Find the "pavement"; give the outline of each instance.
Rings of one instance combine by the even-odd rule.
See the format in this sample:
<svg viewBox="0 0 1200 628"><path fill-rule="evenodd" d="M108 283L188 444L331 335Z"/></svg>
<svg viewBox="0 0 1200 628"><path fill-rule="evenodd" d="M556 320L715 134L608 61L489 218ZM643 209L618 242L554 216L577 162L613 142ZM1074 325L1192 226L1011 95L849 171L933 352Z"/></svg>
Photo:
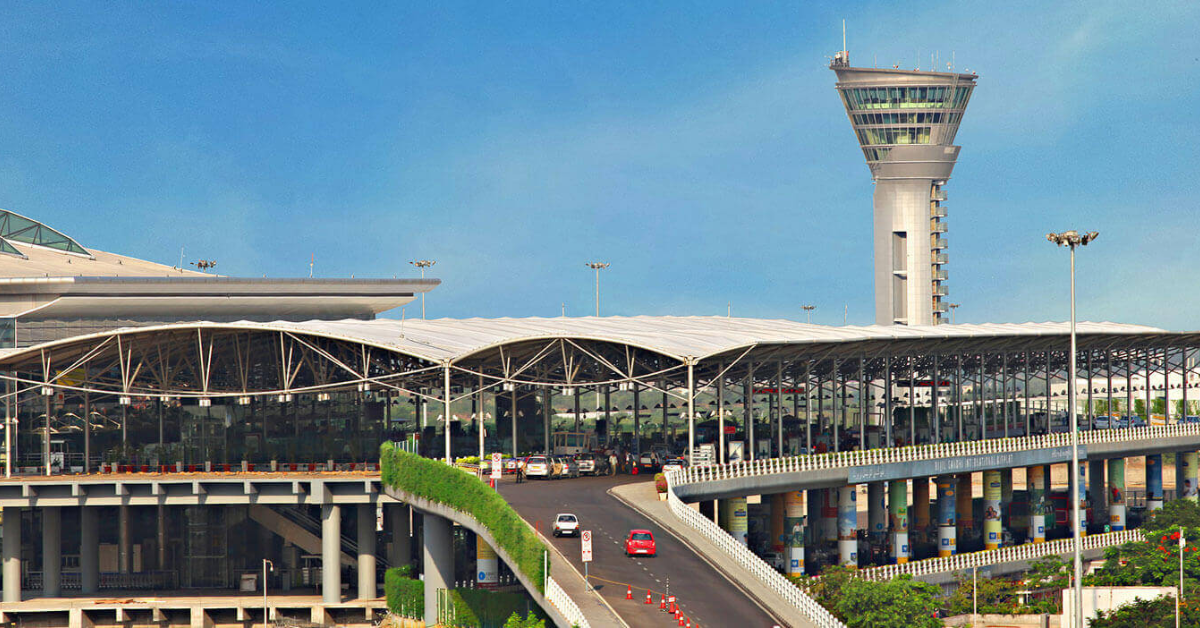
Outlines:
<svg viewBox="0 0 1200 628"><path fill-rule="evenodd" d="M499 485L499 491L522 516L545 534L548 540L580 574L584 572L580 540L574 537L554 538L549 535L556 515L566 512L576 514L584 528L593 534L593 560L587 568L590 583L627 625L635 628L678 625L675 620L659 609L660 598L670 590L693 627L722 628L769 628L780 623L675 535L609 493L610 488L628 486L648 491L654 500L652 480L647 477L621 475L558 480L530 480L518 485L507 479ZM649 529L654 535L659 556L629 558L624 555L623 542L631 529ZM645 605L647 591L651 592L653 604ZM633 600L624 599L630 587Z"/></svg>

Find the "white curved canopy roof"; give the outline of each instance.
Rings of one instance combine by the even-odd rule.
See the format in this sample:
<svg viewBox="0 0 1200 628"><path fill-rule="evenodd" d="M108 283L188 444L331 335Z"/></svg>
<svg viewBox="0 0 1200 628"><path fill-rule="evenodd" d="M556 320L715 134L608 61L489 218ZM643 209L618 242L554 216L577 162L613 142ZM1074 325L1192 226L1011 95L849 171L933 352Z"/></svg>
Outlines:
<svg viewBox="0 0 1200 628"><path fill-rule="evenodd" d="M754 346L820 344L910 340L925 341L1067 336L1070 325L1058 322L1006 324L967 324L928 326L853 326L837 327L795 322L790 320L711 317L637 316L627 317L529 318L402 320L393 319L252 323L185 323L163 327L201 326L289 331L350 340L388 349L434 362L454 362L492 348L527 341L558 338L580 339L635 346L683 361L696 360ZM1133 336L1138 335L1195 335L1170 333L1158 328L1130 324L1079 322L1077 331L1081 335ZM130 328L122 333L136 333L146 328Z"/></svg>

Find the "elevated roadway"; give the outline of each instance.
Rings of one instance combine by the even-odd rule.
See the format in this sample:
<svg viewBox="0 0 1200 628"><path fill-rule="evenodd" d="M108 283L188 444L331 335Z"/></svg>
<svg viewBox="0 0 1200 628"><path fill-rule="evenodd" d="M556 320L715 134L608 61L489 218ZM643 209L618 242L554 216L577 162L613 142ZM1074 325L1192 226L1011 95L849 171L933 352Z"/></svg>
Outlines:
<svg viewBox="0 0 1200 628"><path fill-rule="evenodd" d="M666 626L669 620L659 609L660 596L670 587L693 626L716 628L726 627L767 628L781 623L675 536L608 493L615 486L648 480L643 477L617 476L551 481L530 481L520 484L506 482L500 486L500 493L522 516L549 537L557 513L569 512L578 516L582 528L593 532L593 561L589 566L590 580L598 592L629 626ZM651 529L656 541L658 556L651 558L629 558L624 555L623 542L630 529ZM553 545L582 573L580 540L574 537L550 538ZM652 591L653 605L644 604L647 590ZM627 587L632 587L633 600L626 600Z"/></svg>

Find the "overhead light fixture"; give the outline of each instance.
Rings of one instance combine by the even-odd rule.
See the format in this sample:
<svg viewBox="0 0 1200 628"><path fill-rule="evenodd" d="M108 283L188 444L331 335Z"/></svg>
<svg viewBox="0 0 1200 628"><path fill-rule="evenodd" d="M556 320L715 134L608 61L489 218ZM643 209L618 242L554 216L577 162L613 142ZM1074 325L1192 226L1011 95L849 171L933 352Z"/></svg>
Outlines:
<svg viewBox="0 0 1200 628"><path fill-rule="evenodd" d="M573 395L575 391L575 387L563 387L559 393L563 396L569 396Z"/></svg>
<svg viewBox="0 0 1200 628"><path fill-rule="evenodd" d="M293 395L290 393L283 393L278 396L278 402L283 403L291 402L293 399Z"/></svg>
<svg viewBox="0 0 1200 628"><path fill-rule="evenodd" d="M212 403L211 399L206 397L201 397L203 398L199 398L198 405L201 407L211 407Z"/></svg>
<svg viewBox="0 0 1200 628"><path fill-rule="evenodd" d="M119 396L118 401L119 405L127 406L131 405L131 398L128 396Z"/></svg>
<svg viewBox="0 0 1200 628"><path fill-rule="evenodd" d="M357 385L357 390L360 392L369 392L371 388L369 382L362 382Z"/></svg>
<svg viewBox="0 0 1200 628"><path fill-rule="evenodd" d="M322 401L322 402L330 400L330 394L326 392L318 393L316 397L317 401Z"/></svg>
<svg viewBox="0 0 1200 628"><path fill-rule="evenodd" d="M247 406L251 404L251 396L239 396L237 399L237 404L243 406Z"/></svg>
<svg viewBox="0 0 1200 628"><path fill-rule="evenodd" d="M55 389L51 386L42 386L41 389L41 394L44 396L53 396L55 393Z"/></svg>
<svg viewBox="0 0 1200 628"><path fill-rule="evenodd" d="M513 392L517 389L515 383L507 381L502 384L503 391L508 392Z"/></svg>

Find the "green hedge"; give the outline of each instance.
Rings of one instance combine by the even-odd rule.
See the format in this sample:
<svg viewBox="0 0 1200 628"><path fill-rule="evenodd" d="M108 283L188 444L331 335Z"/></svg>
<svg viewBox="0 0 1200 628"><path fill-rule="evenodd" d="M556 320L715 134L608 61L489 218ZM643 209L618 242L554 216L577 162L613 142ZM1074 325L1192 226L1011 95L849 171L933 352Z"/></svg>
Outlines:
<svg viewBox="0 0 1200 628"><path fill-rule="evenodd" d="M388 569L385 573L385 592L388 609L393 613L400 616L412 618L424 618L424 584L421 580L413 578L413 569L411 565L406 565L401 567Z"/></svg>
<svg viewBox="0 0 1200 628"><path fill-rule="evenodd" d="M528 625L534 626L544 615L536 604L532 604L529 597L523 592L498 592L476 589L453 589L450 594L453 620L447 620L447 625L456 628L501 628L513 614L519 615L529 608Z"/></svg>
<svg viewBox="0 0 1200 628"><path fill-rule="evenodd" d="M385 485L471 515L487 528L496 542L517 563L513 566L528 578L541 593L545 592L544 554L546 548L533 531L497 492L474 476L435 460L423 458L397 448L391 443L385 443L381 448L382 480Z"/></svg>

